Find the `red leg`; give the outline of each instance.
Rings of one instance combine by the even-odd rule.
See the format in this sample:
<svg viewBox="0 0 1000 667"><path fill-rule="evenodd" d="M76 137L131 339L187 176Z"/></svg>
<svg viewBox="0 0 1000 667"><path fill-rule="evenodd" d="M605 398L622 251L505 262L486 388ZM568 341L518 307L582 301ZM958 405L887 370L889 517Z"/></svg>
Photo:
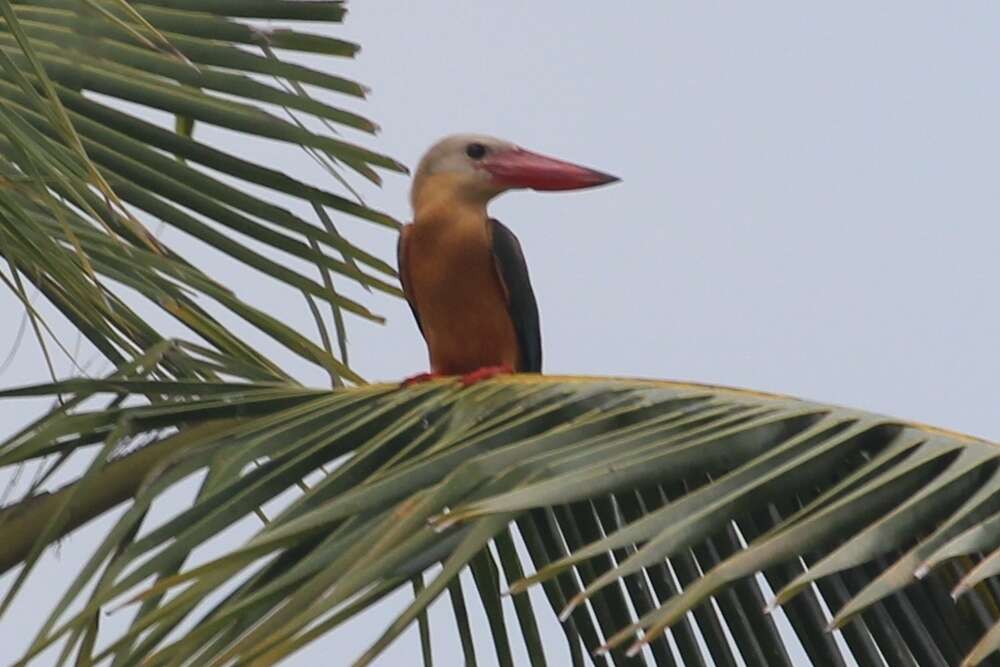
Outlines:
<svg viewBox="0 0 1000 667"><path fill-rule="evenodd" d="M460 380L464 387L470 386L479 382L493 378L499 375L510 374L514 372L512 368L506 364L503 365L482 367L473 372L463 375Z"/></svg>
<svg viewBox="0 0 1000 667"><path fill-rule="evenodd" d="M426 372L414 375L403 380L400 385L402 387L406 387L431 381L445 376L439 373L431 372Z"/></svg>

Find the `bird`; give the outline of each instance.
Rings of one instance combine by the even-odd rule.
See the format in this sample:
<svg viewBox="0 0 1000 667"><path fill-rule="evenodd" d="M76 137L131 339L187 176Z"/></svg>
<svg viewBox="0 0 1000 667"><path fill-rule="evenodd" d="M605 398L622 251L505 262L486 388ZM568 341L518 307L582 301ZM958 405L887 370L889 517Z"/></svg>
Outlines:
<svg viewBox="0 0 1000 667"><path fill-rule="evenodd" d="M539 312L520 242L510 229L486 213L490 201L508 190L526 188L542 191L576 190L612 183L621 179L606 173L532 152L508 141L481 134L455 134L439 140L423 155L415 172L410 193L413 220L401 228L397 246L398 271L405 296L428 349L430 371L405 379L404 386L448 376L459 376L464 386L512 372L540 373L543 368Z"/></svg>

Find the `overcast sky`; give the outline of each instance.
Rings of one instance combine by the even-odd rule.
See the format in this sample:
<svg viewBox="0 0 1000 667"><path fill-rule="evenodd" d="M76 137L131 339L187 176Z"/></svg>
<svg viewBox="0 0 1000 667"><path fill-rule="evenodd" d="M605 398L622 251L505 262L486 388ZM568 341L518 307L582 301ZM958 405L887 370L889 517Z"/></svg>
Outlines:
<svg viewBox="0 0 1000 667"><path fill-rule="evenodd" d="M688 379L776 391L913 419L1000 439L998 252L1000 248L1000 73L1000 4L988 0L957 2L560 2L433 0L415 3L372 1L351 3L347 24L336 32L364 45L356 63L335 63L347 74L375 88L370 101L354 106L384 127L371 145L413 166L426 146L450 132L485 132L623 177L616 186L568 194L512 193L496 201L491 211L522 240L541 310L546 372ZM351 322L352 362L369 379L394 379L426 369L426 351L404 303L362 295L390 318L387 327ZM368 203L406 220L408 178L389 175L382 191L365 191ZM292 661L304 666L343 649L345 661L381 630L380 621ZM0 385L43 379L37 349L27 343ZM37 599L68 564L67 550L85 551L91 540L79 534L63 542L63 558L48 557ZM394 257L394 236L357 225L348 229L384 257ZM305 167L302 153L272 147L252 156L291 171ZM409 634L383 664L404 664L416 646ZM315 329L307 310L297 306L287 320L305 331ZM24 604L24 629L47 607ZM451 635L447 607L433 627ZM16 656L7 640L0 642L0 662ZM15 333L0 330L0 350L6 349ZM15 305L3 294L0 305L13 314ZM445 645L440 664L456 663Z"/></svg>
<svg viewBox="0 0 1000 667"><path fill-rule="evenodd" d="M364 45L356 72L375 89L366 110L385 128L378 145L411 165L435 138L457 131L483 131L618 174L624 181L610 188L558 195L517 192L499 199L491 211L521 237L541 307L547 371L694 379L779 391L918 419L990 437L1000 436L997 342L1000 338L1000 305L992 295L1000 279L1000 123L1000 5L994 2L910 2L768 3L427 2L354 4L345 31ZM362 371L373 378L395 378L425 365L424 348L404 303L388 303L389 327L362 327L353 350ZM408 179L392 177L371 202L406 220ZM384 238L382 254L390 256L394 239Z"/></svg>

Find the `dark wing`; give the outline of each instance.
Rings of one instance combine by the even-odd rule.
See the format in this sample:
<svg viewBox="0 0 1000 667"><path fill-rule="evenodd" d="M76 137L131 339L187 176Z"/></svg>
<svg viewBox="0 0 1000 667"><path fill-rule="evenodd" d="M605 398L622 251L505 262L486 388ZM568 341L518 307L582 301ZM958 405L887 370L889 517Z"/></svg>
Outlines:
<svg viewBox="0 0 1000 667"><path fill-rule="evenodd" d="M406 235L409 225L405 225L400 231L397 243L397 265L400 282L403 289L404 295L409 305L416 323L422 334L423 332L421 321L408 283L408 276L406 262Z"/></svg>
<svg viewBox="0 0 1000 667"><path fill-rule="evenodd" d="M495 219L490 219L492 236L492 251L497 271L507 295L508 309L518 340L521 356L521 368L516 370L526 372L542 372L542 356L539 314L534 294L531 286L525 259L516 236L506 227Z"/></svg>

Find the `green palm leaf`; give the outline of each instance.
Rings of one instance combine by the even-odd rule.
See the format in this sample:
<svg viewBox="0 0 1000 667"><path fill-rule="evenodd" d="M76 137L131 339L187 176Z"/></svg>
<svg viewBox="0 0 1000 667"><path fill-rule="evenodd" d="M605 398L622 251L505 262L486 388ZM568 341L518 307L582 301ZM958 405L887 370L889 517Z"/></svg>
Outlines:
<svg viewBox="0 0 1000 667"><path fill-rule="evenodd" d="M67 636L85 659L151 664L271 664L361 614L392 590L413 587L413 601L355 664L368 664L447 589L459 619L467 614L457 576L469 567L491 623L497 655L509 664L508 634L518 627L534 664L544 664L547 650L534 624L535 614L561 613L572 650L594 661L702 664L709 654L717 664L789 664L797 642L816 665L843 664L847 652L860 664L974 664L996 649L997 600L988 584L997 560L983 556L998 545L992 519L1000 509L996 444L871 414L778 396L700 385L612 379L513 377L462 390L448 382L401 390L388 386L313 392L282 383L151 384L125 369L106 381L75 381L6 392L7 397L59 391L73 401L0 446L0 461L9 466L44 455L64 455L103 439L106 445L79 483L74 502L84 505L136 455L151 459L130 471L136 482L127 513L114 526L32 643L27 659ZM264 505L269 518L246 543L215 558L196 561L191 552ZM194 503L163 522L146 526L145 515L169 487L203 470L208 474ZM84 641L100 609L142 602L129 630L98 643ZM85 409L98 395L136 396L158 392L157 404ZM775 593L795 633L780 632L765 608ZM122 459L111 454L127 437L157 441ZM503 612L497 594L510 590L518 606L514 627ZM534 609L525 591L541 584L552 609ZM235 580L241 584L213 606L202 602ZM32 518L22 515L7 526L12 536ZM308 477L292 501L274 501ZM0 546L0 562L14 563L12 547ZM842 628L844 644L833 642L826 626ZM198 621L185 635L172 632L190 618ZM440 633L421 624L424 643Z"/></svg>
<svg viewBox="0 0 1000 667"><path fill-rule="evenodd" d="M313 300L326 301L334 313L338 337L343 343L343 311L374 322L382 319L364 305L334 289L334 277L398 295L393 267L341 237L329 216L344 215L392 228L398 223L353 198L344 170L378 182L378 170L406 171L397 161L332 134L340 127L372 133L377 125L337 104L335 97L364 97L366 89L358 83L278 57L272 48L317 53L331 59L356 55L357 45L305 31L264 27L262 19L338 22L345 14L340 3L284 2L127 3L122 0L40 0L3 5L0 45L0 246L15 277L7 285L27 304L31 287L45 295L114 366L130 360L165 336L136 314L141 305L121 288L130 288L217 351L237 357L279 379L286 374L216 320L217 313L227 310L294 353L328 370L334 380L361 381L346 363L342 344L338 360ZM321 323L322 348L190 264L151 231L165 225L185 232L207 246L301 292ZM341 195L197 139L196 125L222 128L308 151L346 185ZM212 371L178 348L159 370L168 377L213 379ZM177 116L177 133L149 120L158 111ZM330 94L310 97L300 84L311 84ZM37 312L29 311L40 339L45 326ZM310 276L294 265L303 261L317 268ZM122 101L140 105L124 111Z"/></svg>

